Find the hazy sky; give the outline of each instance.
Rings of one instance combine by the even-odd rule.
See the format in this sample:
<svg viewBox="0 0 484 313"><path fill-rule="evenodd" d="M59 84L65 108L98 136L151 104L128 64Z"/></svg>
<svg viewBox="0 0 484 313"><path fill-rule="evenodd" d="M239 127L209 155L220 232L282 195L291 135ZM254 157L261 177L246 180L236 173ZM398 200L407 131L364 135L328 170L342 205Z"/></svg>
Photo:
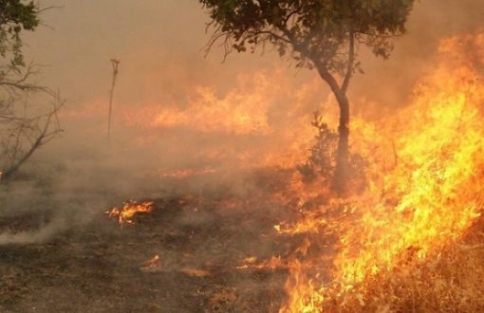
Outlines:
<svg viewBox="0 0 484 313"><path fill-rule="evenodd" d="M320 84L321 92L307 98L304 110L296 113L310 117L313 111L326 101L329 90L313 71L304 70L293 70L287 60L282 60L273 52L250 54L233 54L222 64L222 49L216 46L206 58L203 49L209 37L205 30L208 17L197 0L40 0L41 7L55 7L42 13L43 25L25 38L25 51L28 57L36 63L45 65L38 81L60 91L66 102L64 112L90 107L98 110L98 119L90 118L77 123L63 119L67 137L77 132L80 136L86 137L85 129L95 124L100 129L104 130L112 75L111 57L121 60L114 99L114 111L115 125L119 120L118 112L128 109L136 110L148 105L162 108L168 103L182 108L188 105L198 87L209 87L219 94L241 87L237 75L254 72L258 69L267 69L269 79L274 69L283 69L274 80L274 91L269 91L267 101L272 103L267 107L272 119L282 115L277 110L284 111L291 107L293 99L276 93L289 91L291 97L305 88L309 77ZM404 104L416 80L431 64L428 60L432 58L439 41L445 35L473 31L481 27L484 14L484 0L423 0L416 2L408 24L408 34L396 41L396 48L390 60L383 61L362 53L364 75L355 76L350 87L350 101L363 97L374 101L383 106L398 106ZM214 138L210 139L196 138L190 135L175 140L193 148L195 143L214 142ZM285 91L276 91L284 76ZM184 155L192 155L195 160L197 153L184 151ZM170 145L164 142L164 149Z"/></svg>
<svg viewBox="0 0 484 313"><path fill-rule="evenodd" d="M36 63L47 65L43 72L50 86L59 88L72 104L83 102L94 97L107 97L111 79L111 58L121 59L120 72L118 77L119 99L131 94L143 95L155 91L150 89L162 89L163 86L150 86L150 79L164 81L168 70L179 75L168 79L181 85L195 73L200 64L206 62L201 51L205 41L205 17L196 1L156 0L133 1L129 0L85 0L81 1L65 0L44 0L40 2L42 6L59 6L43 13L42 18L45 24L27 39L27 51Z"/></svg>
<svg viewBox="0 0 484 313"><path fill-rule="evenodd" d="M121 60L116 96L117 101L134 103L142 99L163 98L167 93L182 92L191 84L203 83L217 85L223 89L238 71L247 71L266 64L277 63L287 65L287 62L279 62L272 52L264 58L248 54L232 55L225 64L221 64L221 49L215 49L206 59L202 50L209 36L205 31L205 24L209 20L197 0L145 0L141 1L125 0L40 0L41 7L57 6L44 12L41 17L45 25L26 38L26 52L35 62L46 66L40 79L53 88L59 88L72 107L94 99L107 98L111 79L111 65L109 60L114 57ZM435 44L441 36L454 32L466 31L479 25L484 14L484 0L427 0L417 1L409 23L409 32L397 47L393 58L386 62L367 60L365 80L378 79L386 70L397 71L403 62L412 63L403 65L407 70L432 53Z"/></svg>

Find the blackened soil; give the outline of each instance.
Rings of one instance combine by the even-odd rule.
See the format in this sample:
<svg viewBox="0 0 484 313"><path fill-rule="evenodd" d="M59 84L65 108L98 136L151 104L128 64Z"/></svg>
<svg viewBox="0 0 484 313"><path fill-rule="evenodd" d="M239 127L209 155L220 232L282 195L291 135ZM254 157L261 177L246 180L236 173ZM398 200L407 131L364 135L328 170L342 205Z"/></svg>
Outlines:
<svg viewBox="0 0 484 313"><path fill-rule="evenodd" d="M209 200L199 197L180 197L154 200L154 209L151 213L135 215L134 224L120 225L101 211L89 223L75 224L41 243L0 245L0 312L191 312L277 312L285 298L284 283L287 277L287 270L283 268L270 269L238 268L246 258L256 257L258 263L268 260L273 256L284 256L296 243L277 235L273 226L285 218L286 209L263 199L249 201L235 197L226 199ZM34 229L48 223L50 216L28 215L0 219L0 231L14 233Z"/></svg>

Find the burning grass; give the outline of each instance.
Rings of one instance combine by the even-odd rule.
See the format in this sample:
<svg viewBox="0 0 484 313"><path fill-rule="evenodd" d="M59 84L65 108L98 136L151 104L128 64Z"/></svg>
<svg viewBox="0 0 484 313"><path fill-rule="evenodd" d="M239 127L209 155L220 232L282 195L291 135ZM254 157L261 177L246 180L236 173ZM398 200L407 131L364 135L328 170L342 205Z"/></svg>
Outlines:
<svg viewBox="0 0 484 313"><path fill-rule="evenodd" d="M108 223L104 215L92 229L74 229L50 242L22 247L2 246L7 262L0 267L5 287L0 292L0 310L27 313L35 304L41 313L72 310L96 312L337 312L478 312L484 310L482 284L484 280L484 226L482 214L484 203L484 106L484 34L450 39L443 43L440 63L419 82L409 106L375 124L356 117L352 125L352 147L365 162L357 168L364 171L353 196L343 199L334 197L326 186L328 172L318 157L326 145L316 145L309 163L299 167L300 173L292 171L300 155L281 156L279 143L276 151L256 153L258 162L240 155L241 168L262 167L254 176L253 187L245 189L237 198L225 187L213 194L199 192L198 196L140 202L128 201L120 208L116 207L105 213L119 222ZM259 132L263 135L275 134L266 115L270 106L258 106L272 85L265 83L262 90L256 89L248 107L243 97L233 92L224 100L205 90L208 107L196 114L173 109L158 116L155 127L184 127L199 125L194 131L211 132L211 125L218 125L223 131L245 136ZM207 168L201 170L178 170L161 176L179 181L180 185L194 176L212 177L217 171ZM326 138L336 141L331 131L318 120L319 140ZM61 286L58 290L45 291L44 279L57 277ZM77 301L74 305L54 301L61 295ZM214 163L224 155L219 149L208 154ZM226 121L220 124L207 121L205 115ZM313 179L301 179L300 172L311 173ZM287 148L292 155L300 143ZM281 131L281 137L295 138ZM233 101L239 110L230 109ZM8 232L21 229L9 226ZM99 224L113 226L104 230ZM52 303L41 302L47 297Z"/></svg>
<svg viewBox="0 0 484 313"><path fill-rule="evenodd" d="M130 200L125 202L121 208L115 207L105 213L109 216L107 217L112 217L117 218L119 224L134 224L133 217L140 213L148 213L152 211L153 207L153 201L147 201L139 203L132 200Z"/></svg>
<svg viewBox="0 0 484 313"><path fill-rule="evenodd" d="M290 270L291 276L285 285L290 299L281 312L474 312L482 310L482 293L478 287L482 281L482 250L466 244L463 238L467 231L481 216L484 204L483 193L484 165L482 157L484 144L484 126L482 120L484 97L483 74L475 62L464 62L466 53L479 51L483 57L484 35L449 39L443 43L441 61L434 71L426 76L416 90L411 105L394 116L388 117L380 128L361 121L355 121L353 140L357 150L363 152L370 166L367 170L369 188L363 194L314 206L300 221L283 229L285 233L307 233L310 244L295 254ZM322 254L310 251L321 249L319 236L336 236L330 277L322 267L327 266ZM469 266L463 274L462 266Z"/></svg>

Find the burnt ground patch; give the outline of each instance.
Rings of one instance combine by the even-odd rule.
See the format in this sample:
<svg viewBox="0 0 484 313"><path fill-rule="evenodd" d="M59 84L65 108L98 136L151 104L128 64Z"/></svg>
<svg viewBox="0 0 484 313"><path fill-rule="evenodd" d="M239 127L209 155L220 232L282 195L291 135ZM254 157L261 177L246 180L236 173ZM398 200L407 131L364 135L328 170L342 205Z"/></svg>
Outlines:
<svg viewBox="0 0 484 313"><path fill-rule="evenodd" d="M250 201L235 197L209 199L198 196L155 199L153 212L135 216L133 225L120 225L101 211L88 223L73 226L43 243L31 244L10 244L0 246L0 312L277 312L285 296L283 287L287 276L286 269L244 269L238 268L246 257L254 257L262 261L276 255L284 255L288 249L288 242L274 233L273 226L281 220L286 209L268 201ZM50 218L44 213L38 216L30 215L4 218L0 220L0 230L14 233L39 227Z"/></svg>

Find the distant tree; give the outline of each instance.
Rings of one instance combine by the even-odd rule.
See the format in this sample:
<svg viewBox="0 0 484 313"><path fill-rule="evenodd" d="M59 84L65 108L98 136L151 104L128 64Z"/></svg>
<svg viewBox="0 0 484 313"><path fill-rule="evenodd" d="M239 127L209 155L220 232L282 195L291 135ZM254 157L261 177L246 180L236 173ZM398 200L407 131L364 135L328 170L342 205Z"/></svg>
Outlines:
<svg viewBox="0 0 484 313"><path fill-rule="evenodd" d="M40 11L33 1L9 0L0 0L0 178L3 182L8 181L33 154L38 149L53 138L60 130L56 115L62 105L62 101L58 93L48 88L30 82L32 76L38 72L36 67L32 65L26 66L23 55L21 35L23 31L34 31L40 22L38 16Z"/></svg>
<svg viewBox="0 0 484 313"><path fill-rule="evenodd" d="M406 20L413 6L414 0L199 0L208 11L212 21L208 25L213 27L213 34L207 45L207 51L220 39L225 47L225 56L234 50L241 53L249 49L253 52L257 47L269 44L275 46L280 56L288 54L296 61L296 67L304 67L317 70L318 74L329 86L337 101L339 108L338 144L336 156L336 165L332 185L334 190L341 194L345 192L349 176L348 157L348 146L350 115L350 108L347 92L351 77L357 69L361 71L357 48L361 44L371 48L374 54L379 57L388 58L393 48L392 39L404 33Z"/></svg>

